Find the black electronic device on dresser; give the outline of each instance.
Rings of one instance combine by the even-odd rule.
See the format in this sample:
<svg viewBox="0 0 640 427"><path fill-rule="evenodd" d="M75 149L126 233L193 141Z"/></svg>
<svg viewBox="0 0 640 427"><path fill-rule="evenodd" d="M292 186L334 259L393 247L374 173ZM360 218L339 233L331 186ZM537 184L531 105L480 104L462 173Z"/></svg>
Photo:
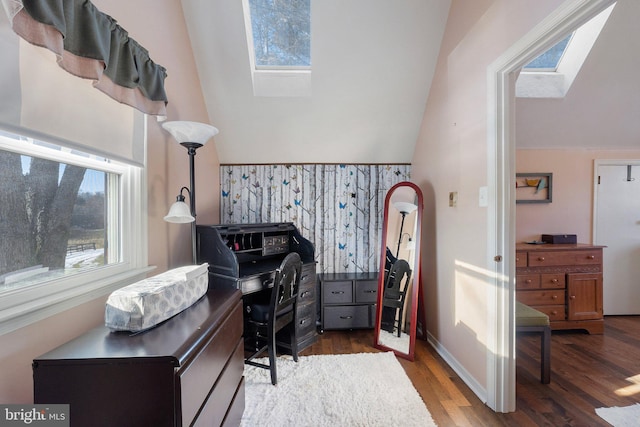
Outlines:
<svg viewBox="0 0 640 427"><path fill-rule="evenodd" d="M197 258L199 263L208 262L210 281L215 281L242 290L245 306L259 299L273 286L276 270L289 252L297 252L303 262L297 309L298 346L299 352L317 340L316 322L317 318L317 287L315 253L313 244L301 235L292 222L269 223L198 225L196 231Z"/></svg>

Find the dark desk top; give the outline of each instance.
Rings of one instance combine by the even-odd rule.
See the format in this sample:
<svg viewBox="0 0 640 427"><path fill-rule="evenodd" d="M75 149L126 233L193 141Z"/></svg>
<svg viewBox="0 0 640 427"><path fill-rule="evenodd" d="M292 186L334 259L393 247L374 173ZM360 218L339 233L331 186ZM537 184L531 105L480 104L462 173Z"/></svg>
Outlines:
<svg viewBox="0 0 640 427"><path fill-rule="evenodd" d="M176 366L181 366L193 351L205 345L207 337L222 324L241 297L241 291L228 287L211 289L199 300L190 307L155 327L139 333L123 332L113 332L104 325L96 328L34 359L34 363L55 363L64 360L72 360L76 363L83 361L87 363L99 363L108 359L132 358L149 359L167 359Z"/></svg>

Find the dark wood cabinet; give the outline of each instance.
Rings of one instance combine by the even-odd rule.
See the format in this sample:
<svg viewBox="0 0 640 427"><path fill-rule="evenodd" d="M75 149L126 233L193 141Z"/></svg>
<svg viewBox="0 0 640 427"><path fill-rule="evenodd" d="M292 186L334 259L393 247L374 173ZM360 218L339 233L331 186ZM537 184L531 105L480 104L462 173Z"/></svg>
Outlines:
<svg viewBox="0 0 640 427"><path fill-rule="evenodd" d="M603 247L584 244L551 244L539 245L517 244L516 249L516 296L517 300L547 314L550 320L552 329L585 329L591 333L603 333L604 328L603 311L603 280L602 257Z"/></svg>
<svg viewBox="0 0 640 427"><path fill-rule="evenodd" d="M331 273L319 275L321 294L321 329L346 329L371 328L375 327L378 280L376 273Z"/></svg>
<svg viewBox="0 0 640 427"><path fill-rule="evenodd" d="M70 426L104 426L131 427L146 426L239 425L244 408L242 317L241 291L227 288L217 289L211 286L206 295L192 306L158 326L140 333L114 332L105 327L99 327L33 360L34 403L51 404L55 403L70 404Z"/></svg>

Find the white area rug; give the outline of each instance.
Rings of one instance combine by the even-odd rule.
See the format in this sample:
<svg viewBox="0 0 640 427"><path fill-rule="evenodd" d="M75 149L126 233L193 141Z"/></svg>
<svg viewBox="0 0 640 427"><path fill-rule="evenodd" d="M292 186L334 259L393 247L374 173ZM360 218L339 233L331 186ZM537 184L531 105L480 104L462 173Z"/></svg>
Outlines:
<svg viewBox="0 0 640 427"><path fill-rule="evenodd" d="M637 404L625 407L612 407L596 408L596 414L615 427L636 427L640 426L640 405L638 402Z"/></svg>
<svg viewBox="0 0 640 427"><path fill-rule="evenodd" d="M357 354L301 356L297 364L291 357L279 357L277 361L278 385L272 386L268 370L245 365L245 388L246 402L241 427L328 426L339 427L346 426L400 426L407 427L414 426L427 427L435 425L423 401L392 352L379 353L361 353Z"/></svg>

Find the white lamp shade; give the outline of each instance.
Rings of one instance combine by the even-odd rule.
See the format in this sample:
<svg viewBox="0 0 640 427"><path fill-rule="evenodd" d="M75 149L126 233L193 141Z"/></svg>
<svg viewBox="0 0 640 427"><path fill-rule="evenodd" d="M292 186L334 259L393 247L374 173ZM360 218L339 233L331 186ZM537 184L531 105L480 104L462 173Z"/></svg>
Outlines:
<svg viewBox="0 0 640 427"><path fill-rule="evenodd" d="M394 202L394 206L398 211L402 213L409 214L416 210L417 209L417 205L407 202L402 202L398 201L400 202Z"/></svg>
<svg viewBox="0 0 640 427"><path fill-rule="evenodd" d="M203 145L212 137L219 133L218 129L213 126L206 124L197 122L185 121L170 121L162 124L163 128L169 132L179 143L188 142L192 142L199 143Z"/></svg>
<svg viewBox="0 0 640 427"><path fill-rule="evenodd" d="M183 201L177 201L172 204L168 213L164 218L165 221L172 223L189 223L195 221L195 218L191 214L189 206Z"/></svg>

